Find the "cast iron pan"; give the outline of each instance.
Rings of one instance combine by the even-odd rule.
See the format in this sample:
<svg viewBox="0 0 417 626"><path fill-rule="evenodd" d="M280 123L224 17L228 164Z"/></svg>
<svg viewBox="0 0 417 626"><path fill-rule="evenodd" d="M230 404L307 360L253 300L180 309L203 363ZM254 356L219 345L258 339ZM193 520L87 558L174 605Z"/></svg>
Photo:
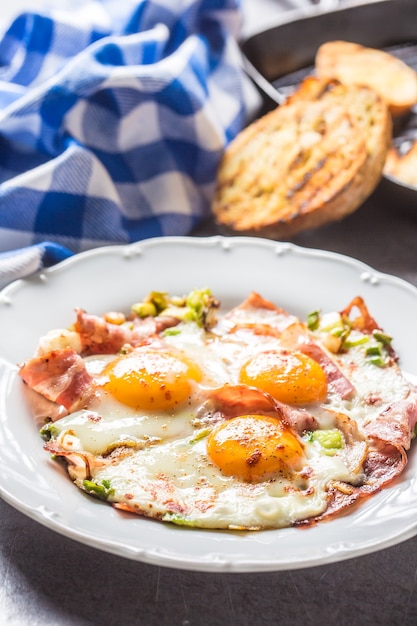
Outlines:
<svg viewBox="0 0 417 626"><path fill-rule="evenodd" d="M326 41L341 39L384 50L400 58L417 71L417 0L360 0L353 2L346 2L336 9L329 11L314 7L299 12L295 11L272 24L268 29L253 34L241 43L247 71L263 96L261 115L281 104L305 76L314 73L314 60L318 47ZM391 205L394 210L402 210L417 219L417 188L402 182L390 176L384 175L375 193ZM417 106L408 116L396 121L394 127L394 143L398 146L417 138Z"/></svg>

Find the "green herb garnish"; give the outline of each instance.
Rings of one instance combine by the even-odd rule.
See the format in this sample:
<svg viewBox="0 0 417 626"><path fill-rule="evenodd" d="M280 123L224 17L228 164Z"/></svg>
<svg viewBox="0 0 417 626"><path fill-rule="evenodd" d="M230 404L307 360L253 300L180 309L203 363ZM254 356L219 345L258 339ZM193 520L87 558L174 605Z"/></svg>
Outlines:
<svg viewBox="0 0 417 626"><path fill-rule="evenodd" d="M334 455L337 451L343 447L344 441L341 431L335 428L333 429L318 430L312 432L311 441L317 441L321 446L324 450L325 454L330 455Z"/></svg>
<svg viewBox="0 0 417 626"><path fill-rule="evenodd" d="M132 305L132 311L137 315L142 318L150 316L167 316L172 317L184 322L194 322L207 330L213 327L216 322L216 312L219 307L219 303L212 295L209 289L197 289L190 292L187 296L181 297L175 296L170 298L166 292L152 292L141 302L136 303Z"/></svg>
<svg viewBox="0 0 417 626"><path fill-rule="evenodd" d="M41 436L45 441L49 441L51 439L55 438L60 434L60 430L51 422L48 422L41 428L39 432Z"/></svg>
<svg viewBox="0 0 417 626"><path fill-rule="evenodd" d="M188 519L181 515L177 513L167 513L162 516L162 521L167 522L171 522L177 525L182 526L191 527L195 527L198 525L197 521Z"/></svg>
<svg viewBox="0 0 417 626"><path fill-rule="evenodd" d="M101 481L101 483L97 483L93 481L85 479L87 480L83 480L83 488L89 493L103 500L107 500L110 496L114 494L114 490L111 486L110 481L106 480Z"/></svg>
<svg viewBox="0 0 417 626"><path fill-rule="evenodd" d="M320 310L316 310L311 312L307 315L307 326L309 330L313 331L318 329L320 320Z"/></svg>

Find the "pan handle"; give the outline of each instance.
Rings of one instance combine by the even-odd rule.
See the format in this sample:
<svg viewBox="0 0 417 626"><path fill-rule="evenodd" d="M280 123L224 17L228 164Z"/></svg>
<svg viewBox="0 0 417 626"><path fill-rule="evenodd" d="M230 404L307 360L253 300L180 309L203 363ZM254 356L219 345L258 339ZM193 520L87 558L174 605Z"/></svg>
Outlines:
<svg viewBox="0 0 417 626"><path fill-rule="evenodd" d="M262 76L262 75L247 58L245 55L243 58L243 66L246 73L259 90L265 99L275 105L282 105L287 97L278 90Z"/></svg>

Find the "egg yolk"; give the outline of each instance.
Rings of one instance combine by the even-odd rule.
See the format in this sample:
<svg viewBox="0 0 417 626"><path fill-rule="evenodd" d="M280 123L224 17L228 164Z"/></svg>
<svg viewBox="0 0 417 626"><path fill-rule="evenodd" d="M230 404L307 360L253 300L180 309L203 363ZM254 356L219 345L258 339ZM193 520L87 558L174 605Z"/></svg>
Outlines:
<svg viewBox="0 0 417 626"><path fill-rule="evenodd" d="M272 396L277 400L288 404L299 405L311 403L324 400L327 393L327 381L325 372L318 363L308 356L300 352L292 352L285 350L279 351L269 351L257 354L248 361L242 368L240 372L240 382L247 385L256 387Z"/></svg>
<svg viewBox="0 0 417 626"><path fill-rule="evenodd" d="M138 350L121 357L109 364L103 372L107 379L104 388L120 402L131 407L147 410L169 410L182 403L191 395L193 382L200 382L202 378L202 373L199 367L187 359L183 355L161 350Z"/></svg>
<svg viewBox="0 0 417 626"><path fill-rule="evenodd" d="M221 424L210 433L207 444L207 451L210 458L226 475L238 477L251 482L269 477L275 473L300 469L303 456L303 446L295 434L290 430L288 426L276 418L256 415L246 415L233 418Z"/></svg>

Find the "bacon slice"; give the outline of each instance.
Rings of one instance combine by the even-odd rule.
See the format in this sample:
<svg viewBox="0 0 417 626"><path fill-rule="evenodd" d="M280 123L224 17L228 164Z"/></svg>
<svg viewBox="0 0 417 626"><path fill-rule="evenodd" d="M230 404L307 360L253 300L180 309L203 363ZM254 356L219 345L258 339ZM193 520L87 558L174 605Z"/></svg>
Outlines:
<svg viewBox="0 0 417 626"><path fill-rule="evenodd" d="M75 330L79 334L81 341L81 354L84 356L96 354L117 354L125 344L135 347L141 344L148 338L158 334L167 328L175 326L179 323L179 319L169 316L149 317L142 319L136 319L128 325L119 325L108 322L102 317L90 314L81 309L76 309L76 313L77 317L75 325Z"/></svg>
<svg viewBox="0 0 417 626"><path fill-rule="evenodd" d="M364 429L368 436L379 440L386 443L390 443L398 448L402 447L406 450L410 449L412 433L417 421L417 391L411 394L404 400L394 403L389 406L375 418L364 425Z"/></svg>
<svg viewBox="0 0 417 626"><path fill-rule="evenodd" d="M252 291L246 299L237 306L230 310L226 317L233 317L236 311L243 310L254 309L263 309L275 311L289 316L288 312L262 297L258 292Z"/></svg>
<svg viewBox="0 0 417 626"><path fill-rule="evenodd" d="M321 347L311 341L299 344L299 350L317 362L322 368L326 375L328 386L334 391L343 399L349 399L354 394L355 390L353 385L329 356L325 352Z"/></svg>
<svg viewBox="0 0 417 626"><path fill-rule="evenodd" d="M249 387L244 385L226 385L222 387L210 392L209 398L215 410L221 413L225 418L230 419L237 416L254 414L257 415L272 415L283 420L295 431L300 435L306 431L317 429L318 425L316 418L304 409L295 408L275 400L272 396L253 387Z"/></svg>
<svg viewBox="0 0 417 626"><path fill-rule="evenodd" d="M362 297L356 296L343 311L340 312L341 316L345 318L349 318L352 327L362 332L369 333L376 329L381 330L378 324L370 314L366 305ZM358 315L354 319L351 315L353 310L358 310Z"/></svg>
<svg viewBox="0 0 417 626"><path fill-rule="evenodd" d="M123 345L130 342L132 334L131 329L125 326L121 326L107 322L104 318L86 313L83 309L76 309L76 317L75 330L80 334L83 355L100 354L116 354L121 349Z"/></svg>
<svg viewBox="0 0 417 626"><path fill-rule="evenodd" d="M35 422L41 426L50 420L54 422L68 415L68 410L62 405L47 399L47 398L28 386L25 387L26 394L29 402L32 415Z"/></svg>
<svg viewBox="0 0 417 626"><path fill-rule="evenodd" d="M82 357L72 348L66 348L53 351L26 361L19 370L19 374L28 386L39 393L47 399L64 406L70 412L86 407L94 396L94 389L92 385L93 378L87 371Z"/></svg>
<svg viewBox="0 0 417 626"><path fill-rule="evenodd" d="M273 398L267 394L255 388L244 385L233 385L228 384L209 392L209 399L213 402L215 409L224 413L230 418L246 414L275 412L275 402Z"/></svg>
<svg viewBox="0 0 417 626"><path fill-rule="evenodd" d="M87 451L78 451L68 450L59 445L53 440L45 442L44 449L58 457L63 457L67 463L67 469L70 477L74 480L80 480L80 481L91 478L95 471L107 464L106 460Z"/></svg>

